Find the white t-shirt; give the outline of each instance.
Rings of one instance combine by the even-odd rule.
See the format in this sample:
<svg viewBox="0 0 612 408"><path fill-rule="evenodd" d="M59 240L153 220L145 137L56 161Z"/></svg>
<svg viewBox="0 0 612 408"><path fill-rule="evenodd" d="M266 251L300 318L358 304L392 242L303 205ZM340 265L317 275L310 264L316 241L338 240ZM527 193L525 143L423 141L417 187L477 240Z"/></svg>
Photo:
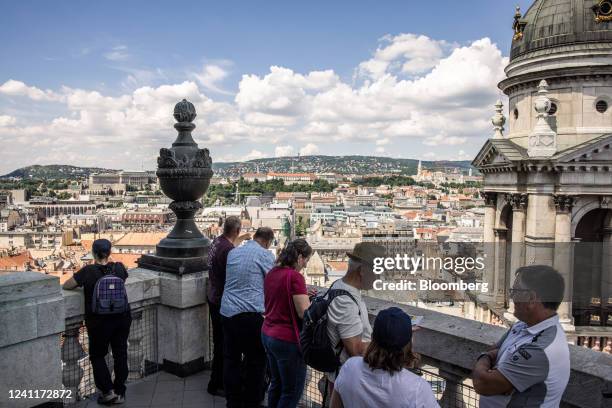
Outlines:
<svg viewBox="0 0 612 408"><path fill-rule="evenodd" d="M335 297L329 306L327 312L328 320L327 324L328 334L331 344L335 347L339 344L341 339L346 339L360 335L363 342L370 342L372 330L369 320L367 308L362 299L360 291L356 288L347 284L342 280L338 280L332 285L331 289L340 289L345 290L351 294L355 300L354 302L349 296L343 295ZM340 355L340 362L342 363L350 357L344 348ZM326 373L331 382L335 380L335 373ZM336 348L337 353L341 348Z"/></svg>
<svg viewBox="0 0 612 408"><path fill-rule="evenodd" d="M334 384L334 390L340 394L344 407L357 408L439 408L431 387L429 383L421 377L406 369L392 375L388 372L380 369L372 370L364 361L362 357L352 357L344 363Z"/></svg>

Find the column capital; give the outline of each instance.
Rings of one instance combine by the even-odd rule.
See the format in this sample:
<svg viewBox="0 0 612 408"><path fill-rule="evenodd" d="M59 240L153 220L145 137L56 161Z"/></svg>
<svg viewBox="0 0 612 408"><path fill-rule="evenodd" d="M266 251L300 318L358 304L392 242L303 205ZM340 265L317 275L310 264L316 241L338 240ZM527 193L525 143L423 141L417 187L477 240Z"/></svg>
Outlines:
<svg viewBox="0 0 612 408"><path fill-rule="evenodd" d="M496 206L497 194L496 192L488 192L486 191L481 193L485 201L485 206L491 207L495 207Z"/></svg>
<svg viewBox="0 0 612 408"><path fill-rule="evenodd" d="M495 237L496 236L505 238L507 234L508 230L507 228L494 228Z"/></svg>
<svg viewBox="0 0 612 408"><path fill-rule="evenodd" d="M526 210L528 202L528 194L524 193L515 193L511 194L506 194L506 199L512 207L513 211L522 211Z"/></svg>
<svg viewBox="0 0 612 408"><path fill-rule="evenodd" d="M557 213L562 213L571 212L574 204L575 200L573 196L565 195L553 195L553 199Z"/></svg>

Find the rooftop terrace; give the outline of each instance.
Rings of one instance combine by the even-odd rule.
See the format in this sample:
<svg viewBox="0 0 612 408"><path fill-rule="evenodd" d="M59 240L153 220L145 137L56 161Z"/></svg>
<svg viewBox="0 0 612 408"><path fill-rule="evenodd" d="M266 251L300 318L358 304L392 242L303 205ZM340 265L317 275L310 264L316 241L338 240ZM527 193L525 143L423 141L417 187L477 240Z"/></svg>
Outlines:
<svg viewBox="0 0 612 408"><path fill-rule="evenodd" d="M26 407L52 403L56 406L92 406L91 397L95 392L87 351L87 333L83 324L83 300L81 291L62 291L57 278L34 272L15 272L0 277L0 372L13 374L0 376L0 407ZM133 312L133 321L128 351L130 369L127 407L175 406L180 407L200 406L209 407L224 406L224 399L208 395L205 390L212 348L205 295L207 277L206 273L194 273L181 276L138 268L131 270L127 284L128 294ZM414 335L414 350L422 355L424 365L422 374L431 384L442 407L477 407L477 398L468 376L476 356L499 338L505 332L502 328L414 307L399 305L408 313L426 316L421 329ZM564 398L564 407L612 407L612 355L570 345L572 373ZM69 390L73 398L9 399L9 390L25 389ZM321 395L317 385L322 373L310 370L301 406L318 408L321 404ZM380 310L396 304L375 298L365 298L372 320Z"/></svg>

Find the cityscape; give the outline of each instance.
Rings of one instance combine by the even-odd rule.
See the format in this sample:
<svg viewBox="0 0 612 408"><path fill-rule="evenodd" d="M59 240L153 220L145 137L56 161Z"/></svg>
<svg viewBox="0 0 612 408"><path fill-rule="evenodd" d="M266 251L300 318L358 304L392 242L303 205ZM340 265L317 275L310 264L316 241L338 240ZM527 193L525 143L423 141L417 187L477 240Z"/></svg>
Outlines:
<svg viewBox="0 0 612 408"><path fill-rule="evenodd" d="M301 273L308 287L324 292L349 272L352 252L363 242L384 248L385 258L373 264L378 281L362 291L371 322L385 307L398 306L423 322L413 344L423 359L421 376L429 383L441 407L479 407L479 385L470 372L479 355L516 324L516 270L534 265L552 266L566 283L556 314L570 346L571 376L560 407L608 407L612 399L612 74L612 2L608 0L531 0L505 8L501 46L486 38L467 44L408 34L386 35L369 58L358 64L350 79L332 70L305 73L274 65L264 74L243 73L235 93L226 82L235 63L224 60L206 61L202 71L175 85L155 83L173 77L170 73L131 71L120 93L81 89L22 82L13 74L0 70L0 170L0 326L0 357L50 355L38 376L17 364L0 362L0 370L16 370L18 381L31 377L38 388L73 390L77 399L39 398L67 406L87 402L95 391L81 295L61 289L83 268L97 262L93 243L106 238L112 245L109 260L125 265L130 277L125 283L134 318L128 344L128 392L155 378L146 406L174 406L161 384L164 375L179 377L182 406L225 406L225 400L188 386L190 378L202 382L213 367L213 324L207 299L210 243L226 233L226 220L237 217L248 242L268 227L275 235L267 249L278 257L294 240L304 239L313 251ZM319 388L323 374L309 367L300 407L326 407L326 396ZM103 57L123 72L135 50L115 44ZM11 400L0 394L0 407L39 406L31 401ZM39 118L62 111L42 104L65 104L67 110L47 122ZM0 381L0 393L17 387L8 379ZM41 115L18 113L30 103ZM121 131L134 135L132 141L121 140ZM458 81L451 80L454 65ZM79 59L93 51L80 51Z"/></svg>

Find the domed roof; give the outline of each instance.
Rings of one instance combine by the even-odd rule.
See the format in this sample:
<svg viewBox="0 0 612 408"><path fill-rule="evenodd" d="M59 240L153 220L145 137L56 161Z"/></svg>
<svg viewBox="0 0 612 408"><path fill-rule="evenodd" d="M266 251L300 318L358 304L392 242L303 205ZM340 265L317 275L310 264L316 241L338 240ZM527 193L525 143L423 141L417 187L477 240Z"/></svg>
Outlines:
<svg viewBox="0 0 612 408"><path fill-rule="evenodd" d="M612 0L536 0L529 9L524 16L517 15L515 19L515 35L512 43L511 54L511 60L533 51L587 43L612 43Z"/></svg>

